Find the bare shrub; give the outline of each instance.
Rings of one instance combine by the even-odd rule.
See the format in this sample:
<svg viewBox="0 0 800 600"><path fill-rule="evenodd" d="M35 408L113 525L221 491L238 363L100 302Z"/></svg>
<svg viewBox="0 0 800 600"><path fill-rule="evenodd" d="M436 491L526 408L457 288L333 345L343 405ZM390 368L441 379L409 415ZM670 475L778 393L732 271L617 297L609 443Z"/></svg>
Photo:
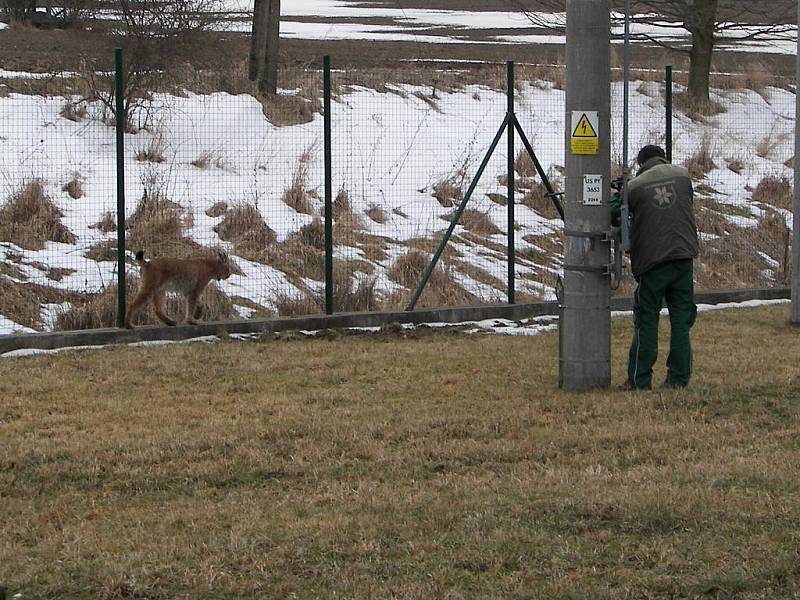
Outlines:
<svg viewBox="0 0 800 600"><path fill-rule="evenodd" d="M234 244L235 253L247 259L263 262L268 247L276 243L277 237L274 231L267 225L256 205L245 203L228 209L223 220L213 228L221 239Z"/></svg>
<svg viewBox="0 0 800 600"><path fill-rule="evenodd" d="M0 211L0 240L11 242L21 247L31 250L40 250L44 248L47 241L69 244L74 244L78 239L61 221L62 213L46 195L42 183L37 180L30 181L18 192L10 197Z"/></svg>
<svg viewBox="0 0 800 600"><path fill-rule="evenodd" d="M388 216L385 210L381 207L376 205L371 205L365 212L370 219L375 222L381 224L385 224L388 220Z"/></svg>
<svg viewBox="0 0 800 600"><path fill-rule="evenodd" d="M64 191L73 199L78 199L82 197L83 193L81 180L79 177L75 176L68 182L62 187L62 191Z"/></svg>
<svg viewBox="0 0 800 600"><path fill-rule="evenodd" d="M433 187L433 197L435 197L441 206L445 208L450 208L459 203L460 203L463 198L463 193L460 186L455 183L452 179L448 179L436 183Z"/></svg>
<svg viewBox="0 0 800 600"><path fill-rule="evenodd" d="M716 166L713 161L711 154L711 143L708 138L704 138L699 147L698 146L693 155L686 159L684 163L690 175L694 179L701 179Z"/></svg>
<svg viewBox="0 0 800 600"><path fill-rule="evenodd" d="M753 201L771 205L780 208L791 210L793 195L791 182L785 177L767 176L760 181L752 194Z"/></svg>

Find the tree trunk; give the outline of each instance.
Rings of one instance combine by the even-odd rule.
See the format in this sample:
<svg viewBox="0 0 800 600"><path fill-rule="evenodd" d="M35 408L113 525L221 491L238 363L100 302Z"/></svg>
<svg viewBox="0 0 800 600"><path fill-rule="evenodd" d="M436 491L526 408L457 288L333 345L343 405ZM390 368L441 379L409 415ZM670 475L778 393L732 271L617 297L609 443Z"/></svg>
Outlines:
<svg viewBox="0 0 800 600"><path fill-rule="evenodd" d="M690 54L690 68L688 88L688 94L691 99L701 104L708 104L710 99L709 94L709 84L712 54L715 40L714 35L717 11L718 0L695 0L694 10L685 21L685 25L692 35L692 46Z"/></svg>
<svg viewBox="0 0 800 600"><path fill-rule="evenodd" d="M265 50L265 66L260 75L258 84L259 90L263 93L276 94L277 90L279 51L280 12L280 0L269 0L269 7L267 21L266 43Z"/></svg>
<svg viewBox="0 0 800 600"><path fill-rule="evenodd" d="M255 0L251 46L248 64L248 76L250 80L257 81L259 91L263 94L276 94L277 87L280 11L280 0Z"/></svg>
<svg viewBox="0 0 800 600"><path fill-rule="evenodd" d="M259 77L259 73L263 71L266 58L265 52L267 33L269 0L255 0L253 21L250 52L248 60L248 78L252 81L257 81Z"/></svg>

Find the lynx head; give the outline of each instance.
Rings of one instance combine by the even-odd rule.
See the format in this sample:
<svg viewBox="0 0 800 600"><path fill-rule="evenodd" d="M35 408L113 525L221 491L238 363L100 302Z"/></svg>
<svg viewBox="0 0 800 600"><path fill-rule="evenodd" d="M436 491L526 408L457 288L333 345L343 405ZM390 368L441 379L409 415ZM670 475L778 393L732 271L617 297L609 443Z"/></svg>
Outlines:
<svg viewBox="0 0 800 600"><path fill-rule="evenodd" d="M231 260L228 254L223 250L217 248L214 252L215 265L214 272L214 277L219 280L226 279L230 277L234 272L239 271Z"/></svg>

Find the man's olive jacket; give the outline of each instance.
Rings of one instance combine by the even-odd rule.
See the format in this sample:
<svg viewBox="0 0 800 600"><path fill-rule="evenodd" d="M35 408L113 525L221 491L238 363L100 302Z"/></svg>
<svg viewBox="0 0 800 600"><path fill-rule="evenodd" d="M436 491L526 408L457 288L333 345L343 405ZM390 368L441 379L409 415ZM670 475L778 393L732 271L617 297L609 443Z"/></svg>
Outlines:
<svg viewBox="0 0 800 600"><path fill-rule="evenodd" d="M669 261L696 257L698 253L698 239L693 210L693 189L689 173L684 167L673 165L658 156L645 162L637 175L628 183L628 197L631 216L631 247L630 252L633 276L638 277L656 265Z"/></svg>

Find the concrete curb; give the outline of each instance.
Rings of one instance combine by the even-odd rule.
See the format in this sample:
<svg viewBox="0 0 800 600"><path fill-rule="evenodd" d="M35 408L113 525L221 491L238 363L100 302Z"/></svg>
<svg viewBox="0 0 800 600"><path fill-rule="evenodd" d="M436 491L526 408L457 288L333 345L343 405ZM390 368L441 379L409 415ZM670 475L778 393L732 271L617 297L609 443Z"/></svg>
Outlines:
<svg viewBox="0 0 800 600"><path fill-rule="evenodd" d="M0 354L21 349L55 349L69 347L120 344L159 340L179 341L203 336L252 333L269 333L287 331L333 329L356 327L378 327L393 323L406 323L419 324L435 322L455 323L497 318L519 320L548 315L557 315L559 311L556 301L539 302L511 305L489 305L417 310L412 312L396 311L365 313L345 313L286 318L205 323L197 325L179 325L174 327L146 326L130 330L112 328L63 332L55 332L0 336ZM702 304L714 304L752 300L786 299L790 297L790 288L775 288L696 293L696 302ZM631 310L632 298L614 298L611 302L610 310Z"/></svg>

